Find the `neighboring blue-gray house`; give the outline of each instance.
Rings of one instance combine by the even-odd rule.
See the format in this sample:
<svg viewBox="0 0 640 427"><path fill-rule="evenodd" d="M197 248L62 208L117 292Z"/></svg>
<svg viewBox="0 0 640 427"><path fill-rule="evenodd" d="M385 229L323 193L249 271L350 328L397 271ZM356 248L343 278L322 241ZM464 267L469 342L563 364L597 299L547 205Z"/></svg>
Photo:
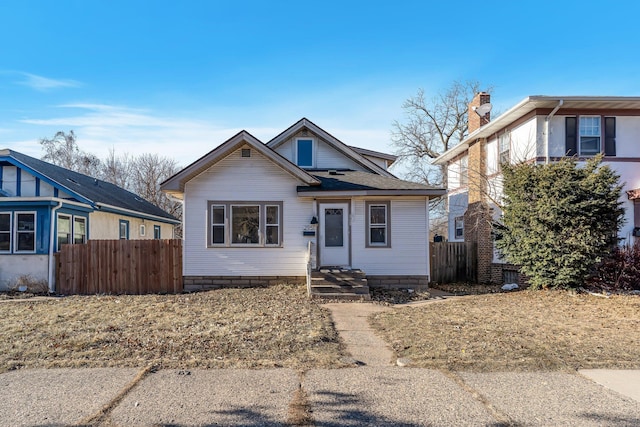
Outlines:
<svg viewBox="0 0 640 427"><path fill-rule="evenodd" d="M90 239L134 239L173 238L174 228L180 222L176 218L132 193L108 182L95 179L8 149L0 150L0 290L9 289L18 277L27 275L36 280L47 280L50 291L54 290L54 270L53 253L59 250L61 245L83 243Z"/></svg>

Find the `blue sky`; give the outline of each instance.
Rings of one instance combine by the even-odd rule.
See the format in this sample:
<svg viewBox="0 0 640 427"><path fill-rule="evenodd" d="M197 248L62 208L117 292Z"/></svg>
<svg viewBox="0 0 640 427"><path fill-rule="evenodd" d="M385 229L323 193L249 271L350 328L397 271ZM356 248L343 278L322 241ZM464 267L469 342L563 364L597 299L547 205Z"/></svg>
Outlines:
<svg viewBox="0 0 640 427"><path fill-rule="evenodd" d="M492 103L501 112L528 95L640 95L640 34L637 23L640 5L634 1L589 2L559 1L518 2L342 1L303 2L285 1L27 1L0 3L0 146L41 157L38 139L73 129L82 149L104 157L111 148L120 153L152 152L175 158L185 166L244 128L265 142L304 116L348 144L391 153L390 141L391 122L402 117L401 103L422 87L428 95L445 89L455 80L478 80L493 87Z"/></svg>

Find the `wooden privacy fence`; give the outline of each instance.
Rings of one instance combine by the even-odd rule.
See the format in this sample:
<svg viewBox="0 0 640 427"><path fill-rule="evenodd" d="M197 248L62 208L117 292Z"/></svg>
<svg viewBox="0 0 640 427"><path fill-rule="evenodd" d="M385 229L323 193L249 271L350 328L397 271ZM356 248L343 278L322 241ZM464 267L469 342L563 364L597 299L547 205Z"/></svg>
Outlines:
<svg viewBox="0 0 640 427"><path fill-rule="evenodd" d="M430 281L438 283L446 283L465 282L476 283L477 258L476 243L458 242L437 242L435 243L430 243L431 269L431 274Z"/></svg>
<svg viewBox="0 0 640 427"><path fill-rule="evenodd" d="M56 253L56 288L58 293L67 295L76 294L97 294L102 293L115 294L177 293L183 291L182 264L182 241L177 239L170 240L91 240L85 244L75 244L63 245L60 252Z"/></svg>

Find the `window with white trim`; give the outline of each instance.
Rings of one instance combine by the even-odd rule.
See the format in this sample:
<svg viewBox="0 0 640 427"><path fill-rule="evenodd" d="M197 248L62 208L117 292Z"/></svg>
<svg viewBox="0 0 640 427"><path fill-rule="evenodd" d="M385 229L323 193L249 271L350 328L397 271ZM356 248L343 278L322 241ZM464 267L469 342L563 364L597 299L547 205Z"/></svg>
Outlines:
<svg viewBox="0 0 640 427"><path fill-rule="evenodd" d="M579 153L586 156L599 154L601 151L601 116L579 116Z"/></svg>
<svg viewBox="0 0 640 427"><path fill-rule="evenodd" d="M499 165L506 164L510 164L510 154L511 136L509 132L502 134L499 138Z"/></svg>
<svg viewBox="0 0 640 427"><path fill-rule="evenodd" d="M82 244L86 243L86 217L75 216L73 222L73 244Z"/></svg>
<svg viewBox="0 0 640 427"><path fill-rule="evenodd" d="M302 167L310 168L314 167L314 140L309 138L296 138L296 162L297 166Z"/></svg>
<svg viewBox="0 0 640 427"><path fill-rule="evenodd" d="M228 246L259 247L278 247L282 245L282 202L216 202L210 201L208 211L207 247Z"/></svg>
<svg viewBox="0 0 640 427"><path fill-rule="evenodd" d="M57 249L60 250L62 245L71 243L72 221L72 217L69 215L58 214L57 223Z"/></svg>
<svg viewBox="0 0 640 427"><path fill-rule="evenodd" d="M390 247L390 202L387 201L383 202L366 202L367 222L367 238L366 247Z"/></svg>
<svg viewBox="0 0 640 427"><path fill-rule="evenodd" d="M11 252L11 248L12 220L12 213L0 213L0 252Z"/></svg>
<svg viewBox="0 0 640 427"><path fill-rule="evenodd" d="M36 212L16 212L15 216L16 218L16 232L15 236L16 246L16 252L35 252L36 220L35 222Z"/></svg>
<svg viewBox="0 0 640 427"><path fill-rule="evenodd" d="M154 239L161 239L161 226L159 225L154 225Z"/></svg>
<svg viewBox="0 0 640 427"><path fill-rule="evenodd" d="M146 235L146 225L144 224L140 224L139 231L140 236L143 237Z"/></svg>
<svg viewBox="0 0 640 427"><path fill-rule="evenodd" d="M119 239L124 240L128 240L129 238L129 221L127 220L120 220L119 223Z"/></svg>

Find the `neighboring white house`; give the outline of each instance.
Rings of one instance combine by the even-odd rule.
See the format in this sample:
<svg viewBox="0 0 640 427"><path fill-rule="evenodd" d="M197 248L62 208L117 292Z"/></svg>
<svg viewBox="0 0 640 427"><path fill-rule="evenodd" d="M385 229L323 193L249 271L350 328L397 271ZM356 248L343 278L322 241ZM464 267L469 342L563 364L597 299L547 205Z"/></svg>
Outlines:
<svg viewBox="0 0 640 427"><path fill-rule="evenodd" d="M0 290L7 290L18 277L29 275L33 280L48 280L50 290L54 290L53 282L54 272L53 253L59 250L61 245L83 243L90 239L134 239L173 238L174 226L180 223L176 218L130 192L107 182L74 172L8 149L0 150Z"/></svg>
<svg viewBox="0 0 640 427"><path fill-rule="evenodd" d="M488 221L482 221L473 215L474 206L485 201L493 210L494 218L502 214L494 202L502 198L500 162L553 162L565 156L576 156L582 160L600 153L604 155L603 163L608 165L620 175L620 181L624 184L621 201L626 213L619 237L624 242L630 243L640 238L640 97L560 96L529 96L492 121L488 116L480 118L475 112L480 105L489 102L489 94L481 93L476 95L469 108L469 136L436 159L434 164L447 165L448 174L449 228L448 241L474 241L478 243L478 281L483 282L510 281L513 276L503 274L504 262L494 250Z"/></svg>
<svg viewBox="0 0 640 427"><path fill-rule="evenodd" d="M304 282L309 261L312 266L339 266L362 269L366 274L370 285L427 285L429 276L428 199L445 194L443 190L401 180L392 175L386 168L395 160L394 156L348 146L308 120L304 118L265 144L243 130L163 183L162 190L183 201L183 224L185 289L191 289L230 285L249 285L279 282Z"/></svg>

